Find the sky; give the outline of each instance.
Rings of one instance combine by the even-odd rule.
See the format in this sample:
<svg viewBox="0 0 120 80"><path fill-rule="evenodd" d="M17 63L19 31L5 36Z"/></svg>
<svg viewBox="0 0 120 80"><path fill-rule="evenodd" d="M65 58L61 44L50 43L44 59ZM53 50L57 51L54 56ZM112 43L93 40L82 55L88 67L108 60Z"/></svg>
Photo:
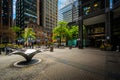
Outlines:
<svg viewBox="0 0 120 80"><path fill-rule="evenodd" d="M13 20L15 17L15 12L16 14L15 9L15 4L16 0L13 0Z"/></svg>
<svg viewBox="0 0 120 80"><path fill-rule="evenodd" d="M58 0L58 9L60 9L64 4L67 0Z"/></svg>
<svg viewBox="0 0 120 80"><path fill-rule="evenodd" d="M64 2L65 4L67 0L58 0L58 11L64 4ZM15 18L15 12L16 14L15 9L15 4L16 0L13 0L13 18ZM112 7L112 0L110 0L110 4L111 2L110 7L111 9Z"/></svg>
<svg viewBox="0 0 120 80"><path fill-rule="evenodd" d="M61 6L62 8L62 5L67 1L65 0L58 0L58 8L59 10ZM15 9L15 4L16 0L13 0L13 18L15 18L15 12L16 14Z"/></svg>

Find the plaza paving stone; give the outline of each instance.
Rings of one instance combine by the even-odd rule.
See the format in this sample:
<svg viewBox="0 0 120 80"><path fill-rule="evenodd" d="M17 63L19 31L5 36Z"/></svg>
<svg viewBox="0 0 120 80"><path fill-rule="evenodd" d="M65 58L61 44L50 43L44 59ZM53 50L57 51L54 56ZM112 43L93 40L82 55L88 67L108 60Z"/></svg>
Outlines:
<svg viewBox="0 0 120 80"><path fill-rule="evenodd" d="M13 63L20 60L24 60L24 58L18 55L4 56L6 55L0 55L0 80L117 80L117 79L119 80L119 59L119 55L118 53L116 57L116 53L114 56L114 53L109 51L102 51L98 49L90 48L80 49L76 48L68 49L70 48L60 49L57 48L53 50L55 52L45 51L34 56L33 58L40 59L42 59L42 62L33 66L30 66L22 68L18 68L13 66ZM118 74L114 76L108 73L116 73ZM116 63L110 63L114 60L118 60L117 61Z"/></svg>

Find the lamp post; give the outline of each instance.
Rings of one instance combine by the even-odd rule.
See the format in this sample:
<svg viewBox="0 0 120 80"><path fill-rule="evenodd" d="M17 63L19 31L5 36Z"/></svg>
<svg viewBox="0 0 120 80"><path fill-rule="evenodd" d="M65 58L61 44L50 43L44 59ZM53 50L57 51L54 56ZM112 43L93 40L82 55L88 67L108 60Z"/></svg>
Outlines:
<svg viewBox="0 0 120 80"><path fill-rule="evenodd" d="M59 47L60 41L60 36L57 36L58 47Z"/></svg>
<svg viewBox="0 0 120 80"><path fill-rule="evenodd" d="M31 49L32 45L32 38L31 35L28 39L28 44L30 47Z"/></svg>
<svg viewBox="0 0 120 80"><path fill-rule="evenodd" d="M47 43L48 39L46 37L45 39L46 46L47 48Z"/></svg>
<svg viewBox="0 0 120 80"><path fill-rule="evenodd" d="M79 28L79 32L78 37L80 40L78 40L78 48L83 49L83 11L82 7L83 9L82 5L82 1L81 0L77 0L79 1L79 6L78 4L79 8L79 14L78 12L79 16L79 21L78 19L79 23L78 21Z"/></svg>
<svg viewBox="0 0 120 80"><path fill-rule="evenodd" d="M38 44L38 48L40 45L40 38L37 38L36 41Z"/></svg>
<svg viewBox="0 0 120 80"><path fill-rule="evenodd" d="M18 45L20 45L21 41L21 40L20 36L17 41L18 41Z"/></svg>

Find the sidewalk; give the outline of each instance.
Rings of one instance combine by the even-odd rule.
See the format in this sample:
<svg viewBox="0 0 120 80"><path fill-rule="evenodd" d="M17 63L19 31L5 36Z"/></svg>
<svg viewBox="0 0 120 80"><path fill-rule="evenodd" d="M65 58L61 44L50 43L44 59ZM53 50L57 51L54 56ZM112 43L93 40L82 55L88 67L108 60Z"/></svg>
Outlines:
<svg viewBox="0 0 120 80"><path fill-rule="evenodd" d="M107 54L106 59L106 69L107 75L106 79L109 80L120 80L120 52L114 52L116 51L112 52L111 52Z"/></svg>
<svg viewBox="0 0 120 80"><path fill-rule="evenodd" d="M54 52L50 52L49 50L45 51L42 52L42 54L40 53L34 56L36 57L33 58L42 59L42 62L36 65L23 68L17 68L12 66L13 63L19 60L23 60L24 58L18 55L6 56L0 56L0 80L119 80L119 74L120 70L119 67L120 67L119 63L120 59L117 63L111 63L112 61L110 60L115 60L117 56L118 59L120 58L115 53L115 56L112 55L114 55L113 52L106 51L102 51L98 49L85 48L85 49L72 48L72 49L67 48L61 49L56 48L55 50L54 48ZM114 73L116 74L113 74Z"/></svg>

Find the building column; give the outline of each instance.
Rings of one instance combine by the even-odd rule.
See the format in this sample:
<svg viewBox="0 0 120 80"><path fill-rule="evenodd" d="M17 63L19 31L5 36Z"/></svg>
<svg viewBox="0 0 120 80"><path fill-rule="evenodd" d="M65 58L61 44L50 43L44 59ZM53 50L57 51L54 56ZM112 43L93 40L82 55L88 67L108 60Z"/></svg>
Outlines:
<svg viewBox="0 0 120 80"><path fill-rule="evenodd" d="M79 33L78 37L79 35L78 43L78 47L82 49L83 47L83 20L80 20L79 23Z"/></svg>
<svg viewBox="0 0 120 80"><path fill-rule="evenodd" d="M2 14L2 0L0 0L0 14ZM2 27L2 15L0 15L0 30Z"/></svg>
<svg viewBox="0 0 120 80"><path fill-rule="evenodd" d="M109 3L110 5L109 0L105 0L105 36L106 42L107 40L110 44L111 42L111 28L112 24L113 14L110 10L110 8Z"/></svg>
<svg viewBox="0 0 120 80"><path fill-rule="evenodd" d="M77 2L79 3L78 7L79 5L78 10L79 8L78 12L79 11L78 15L79 13L79 18L78 23L79 27L78 31L79 29L78 38L78 48L83 49L83 16L82 5L82 1L80 0Z"/></svg>

